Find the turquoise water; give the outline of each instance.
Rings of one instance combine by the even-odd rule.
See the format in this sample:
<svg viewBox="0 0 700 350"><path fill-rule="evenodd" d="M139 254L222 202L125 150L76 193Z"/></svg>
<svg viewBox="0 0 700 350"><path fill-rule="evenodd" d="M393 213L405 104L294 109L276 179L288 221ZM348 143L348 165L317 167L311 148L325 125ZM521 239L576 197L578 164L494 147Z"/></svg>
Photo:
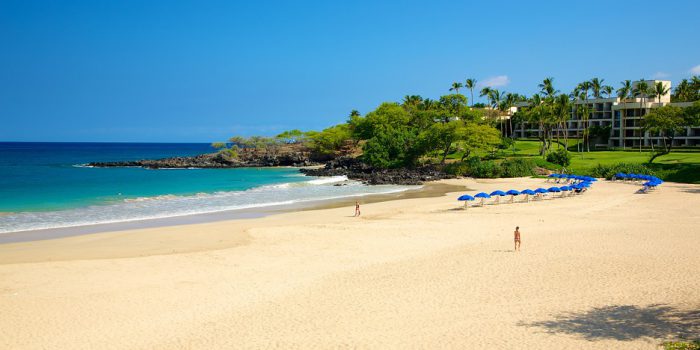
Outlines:
<svg viewBox="0 0 700 350"><path fill-rule="evenodd" d="M139 168L89 168L80 166L92 161L109 161L150 159L201 154L214 151L208 144L141 144L119 143L0 143L0 212L58 210L112 202L127 199L165 195L189 195L219 191L240 191L272 183L303 181L297 169L290 168L260 169L188 169L154 170Z"/></svg>
<svg viewBox="0 0 700 350"><path fill-rule="evenodd" d="M194 155L213 151L208 144L81 143L0 143L0 233L30 230L138 220L251 208L307 201L401 191L411 187L401 186L366 186L343 177L317 178L302 176L296 168L183 169L168 169L152 170L140 168L93 168L84 166L87 162L149 159Z"/></svg>

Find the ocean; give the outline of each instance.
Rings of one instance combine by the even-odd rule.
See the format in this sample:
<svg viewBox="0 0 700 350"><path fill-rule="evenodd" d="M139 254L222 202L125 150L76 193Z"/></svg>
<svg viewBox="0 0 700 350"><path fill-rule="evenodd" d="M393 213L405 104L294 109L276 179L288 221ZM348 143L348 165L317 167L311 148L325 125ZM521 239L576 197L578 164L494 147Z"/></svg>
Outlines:
<svg viewBox="0 0 700 350"><path fill-rule="evenodd" d="M416 187L383 185L369 186L341 177L319 178L303 176L296 168L185 169L101 168L86 167L86 163L97 161L121 161L195 155L214 151L209 144L189 143L30 143L0 142L0 233L122 222L221 212L367 195L404 191Z"/></svg>

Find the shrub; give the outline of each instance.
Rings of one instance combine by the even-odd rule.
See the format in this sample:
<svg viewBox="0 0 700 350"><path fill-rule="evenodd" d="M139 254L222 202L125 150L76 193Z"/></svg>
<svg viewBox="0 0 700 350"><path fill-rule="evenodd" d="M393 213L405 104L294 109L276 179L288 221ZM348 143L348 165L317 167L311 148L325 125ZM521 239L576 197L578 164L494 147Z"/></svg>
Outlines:
<svg viewBox="0 0 700 350"><path fill-rule="evenodd" d="M656 176L654 172L643 164L623 163L619 163L612 165L603 165L599 164L592 169L588 174L590 176L602 178L611 179L615 174L620 172L625 173L632 173L649 175Z"/></svg>
<svg viewBox="0 0 700 350"><path fill-rule="evenodd" d="M469 174L470 173L470 169L469 165L465 162L456 162L454 163L446 164L443 170L445 173L458 176L464 176Z"/></svg>
<svg viewBox="0 0 700 350"><path fill-rule="evenodd" d="M681 342L670 342L664 343L664 348L667 350L700 350L700 341L693 341L687 342L683 341Z"/></svg>
<svg viewBox="0 0 700 350"><path fill-rule="evenodd" d="M468 161L469 167L469 171L471 176L477 178L497 178L501 176L501 169L495 162L490 160L486 161L482 161L477 158L473 158Z"/></svg>
<svg viewBox="0 0 700 350"><path fill-rule="evenodd" d="M539 157L535 157L537 158L533 158L536 166L550 170L558 170L560 167L556 164L547 161Z"/></svg>
<svg viewBox="0 0 700 350"><path fill-rule="evenodd" d="M522 177L535 175L534 169L536 165L531 159L518 158L504 160L501 164L501 177Z"/></svg>
<svg viewBox="0 0 700 350"><path fill-rule="evenodd" d="M565 148L561 148L556 151L551 152L547 155L546 160L551 163L557 164L563 167L569 166L571 162L571 155Z"/></svg>

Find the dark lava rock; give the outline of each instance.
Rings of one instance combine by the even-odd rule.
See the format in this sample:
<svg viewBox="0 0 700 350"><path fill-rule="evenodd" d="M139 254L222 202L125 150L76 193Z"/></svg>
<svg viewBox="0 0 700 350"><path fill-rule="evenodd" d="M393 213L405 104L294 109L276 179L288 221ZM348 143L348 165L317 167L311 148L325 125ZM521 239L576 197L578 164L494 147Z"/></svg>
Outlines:
<svg viewBox="0 0 700 350"><path fill-rule="evenodd" d="M426 166L414 168L388 169L378 169L366 164L355 158L345 157L340 157L327 163L323 168L310 168L300 169L301 172L310 176L339 176L344 175L353 180L357 180L370 185L392 184L397 185L419 185L427 181L439 180L454 177L443 172L432 166Z"/></svg>
<svg viewBox="0 0 700 350"><path fill-rule="evenodd" d="M268 153L258 154L254 152L246 152L241 154L238 158L232 158L223 153L218 153L206 154L190 157L176 157L153 160L121 161L113 162L92 162L88 164L89 166L100 167L141 167L153 169L180 168L229 168L246 167L307 166L316 165L320 163L311 160L307 154L301 153L294 153L272 154Z"/></svg>

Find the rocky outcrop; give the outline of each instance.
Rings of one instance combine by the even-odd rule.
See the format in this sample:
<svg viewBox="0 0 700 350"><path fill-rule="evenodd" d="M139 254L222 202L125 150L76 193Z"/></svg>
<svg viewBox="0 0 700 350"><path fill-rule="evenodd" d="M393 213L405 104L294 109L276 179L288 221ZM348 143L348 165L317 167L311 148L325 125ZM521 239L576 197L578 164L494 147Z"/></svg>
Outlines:
<svg viewBox="0 0 700 350"><path fill-rule="evenodd" d="M323 168L309 168L299 170L303 173L310 176L337 176L344 175L353 180L357 180L367 184L376 185L384 184L403 185L419 185L427 181L430 181L455 177L447 174L431 166L426 166L409 169L376 169L366 164L355 158L345 157L341 157L334 160L327 162Z"/></svg>
<svg viewBox="0 0 700 350"><path fill-rule="evenodd" d="M276 154L267 153L243 152L237 157L231 157L223 152L218 153L206 154L190 157L176 157L152 160L121 161L111 162L93 162L88 164L89 166L100 167L141 167L153 169L182 168L222 168L255 167L292 166L308 166L322 164L312 160L306 153L292 153L292 152Z"/></svg>
<svg viewBox="0 0 700 350"><path fill-rule="evenodd" d="M121 161L113 162L92 162L87 165L95 167L142 167L151 169L194 168L227 168L288 166L305 167L324 164L318 159L305 152L262 153L252 152L242 152L236 157L231 157L225 152L206 154L190 157L176 157L152 160ZM454 177L430 166L407 169L377 169L364 163L357 158L347 157L340 157L326 162L323 168L301 168L301 172L310 176L337 176L344 175L353 180L357 180L370 185L390 184L399 185L418 185L428 181Z"/></svg>

